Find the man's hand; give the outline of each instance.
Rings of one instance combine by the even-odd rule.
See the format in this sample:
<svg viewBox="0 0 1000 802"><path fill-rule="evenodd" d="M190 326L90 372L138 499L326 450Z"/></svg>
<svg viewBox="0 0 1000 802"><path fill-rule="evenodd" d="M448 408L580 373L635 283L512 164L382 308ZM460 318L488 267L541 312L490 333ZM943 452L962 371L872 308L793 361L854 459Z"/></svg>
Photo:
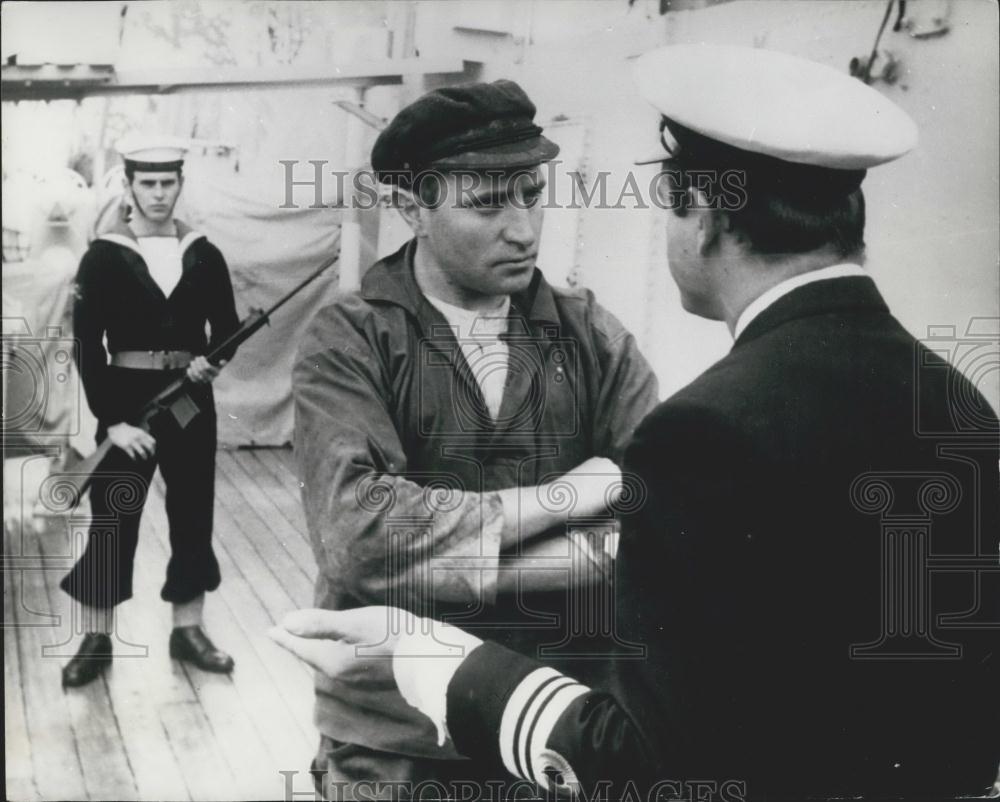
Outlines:
<svg viewBox="0 0 1000 802"><path fill-rule="evenodd" d="M417 627L417 616L403 610L380 605L341 611L314 609L297 610L285 616L279 625L269 630L268 635L280 645L323 674L334 677L356 671L362 661L372 664L371 670L392 678L392 659L401 634Z"/></svg>
<svg viewBox="0 0 1000 802"><path fill-rule="evenodd" d="M577 492L577 502L572 514L576 516L584 516L602 513L612 504L619 500L622 492L622 474L618 465L611 460L603 457L593 457L582 463L555 482L568 481Z"/></svg>
<svg viewBox="0 0 1000 802"><path fill-rule="evenodd" d="M221 369L226 363L225 360L220 361L218 366L213 365L203 356L196 356L188 366L187 371L187 376L192 382L199 383L210 383L218 376Z"/></svg>
<svg viewBox="0 0 1000 802"><path fill-rule="evenodd" d="M150 458L154 455L156 446L155 439L147 431L123 422L108 427L108 437L115 446L123 450L134 460Z"/></svg>
<svg viewBox="0 0 1000 802"><path fill-rule="evenodd" d="M435 725L438 746L444 746L447 739L447 688L452 677L466 656L482 643L480 639L451 625L418 617L402 609L382 605L343 611L309 609L292 612L268 633L276 642L328 677L347 682L361 670L366 683L395 684L402 699L428 717Z"/></svg>

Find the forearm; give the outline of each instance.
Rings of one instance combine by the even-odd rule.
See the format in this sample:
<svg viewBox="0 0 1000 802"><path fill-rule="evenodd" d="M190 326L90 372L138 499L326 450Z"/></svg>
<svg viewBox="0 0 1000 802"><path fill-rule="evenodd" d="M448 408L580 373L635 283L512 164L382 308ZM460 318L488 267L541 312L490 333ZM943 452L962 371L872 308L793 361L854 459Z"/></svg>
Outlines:
<svg viewBox="0 0 1000 802"><path fill-rule="evenodd" d="M564 590L570 587L579 587L608 581L613 567L613 560L602 544L593 544L588 532L575 532L567 534L558 532L535 539L521 548L517 556L501 555L497 586L500 593L514 594L520 591L537 592ZM604 534L604 538L611 536L611 532Z"/></svg>
<svg viewBox="0 0 1000 802"><path fill-rule="evenodd" d="M357 479L339 470L326 471L321 464L303 490L307 521L324 575L342 586L351 588L358 598L377 605L391 598L403 607L432 597L441 601L492 603L495 594L503 518L501 503L496 493L446 491L444 497L404 477L370 472ZM392 519L421 522L404 527L392 526Z"/></svg>
<svg viewBox="0 0 1000 802"><path fill-rule="evenodd" d="M499 491L504 513L504 526L501 538L501 549L510 551L545 531L562 526L573 517L584 517L597 515L605 511L621 490L622 476L619 467L609 460L601 458L591 458L569 472L542 485L506 489Z"/></svg>
<svg viewBox="0 0 1000 802"><path fill-rule="evenodd" d="M542 498L546 496L545 486L531 486L510 488L498 491L503 507L504 524L501 536L501 550L510 550L546 531L564 525L568 517L566 512L543 502Z"/></svg>
<svg viewBox="0 0 1000 802"><path fill-rule="evenodd" d="M590 799L600 787L614 799L622 796L622 783L630 782L646 793L657 775L655 754L624 708L610 695L595 691L535 661L488 641L468 652L450 672L446 694L446 726L456 748L482 765L504 768L514 776L535 783L552 793L556 782L565 791ZM398 683L405 667L396 673Z"/></svg>

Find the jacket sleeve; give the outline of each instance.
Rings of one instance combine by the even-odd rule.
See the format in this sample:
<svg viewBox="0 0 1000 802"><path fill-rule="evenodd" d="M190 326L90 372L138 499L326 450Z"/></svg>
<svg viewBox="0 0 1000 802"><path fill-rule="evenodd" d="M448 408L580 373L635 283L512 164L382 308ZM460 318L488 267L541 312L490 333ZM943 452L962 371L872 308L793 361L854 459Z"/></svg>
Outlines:
<svg viewBox="0 0 1000 802"><path fill-rule="evenodd" d="M731 585L743 589L754 579L740 575L746 551L739 549L740 530L733 528L745 512L735 488L749 465L742 448L721 420L675 405L663 405L638 427L622 467L643 482L642 503L622 520L617 613L645 627L629 634L647 648L645 659L619 664L613 686L618 697L588 688L536 662L488 641L472 651L455 671L447 690L447 728L458 751L549 788L560 779L582 798L656 798L650 788L670 789L670 777L700 776L706 764L690 762L686 744L695 734L725 750L723 765L744 765L737 734L727 733L733 686L751 694L756 673L745 667L753 662L743 647L752 645L753 634L740 636L726 620L736 617L734 599L751 608L750 593L726 594L719 591ZM711 611L704 619L695 618L690 611ZM712 532L729 533L721 544ZM693 672L683 668L694 661L699 667ZM752 634L753 628L741 620L742 628Z"/></svg>
<svg viewBox="0 0 1000 802"><path fill-rule="evenodd" d="M365 301L349 295L319 313L311 325L292 374L295 415L295 451L304 483L302 490L307 523L322 575L366 602L404 606L424 605L430 596L426 583L432 581L436 600L491 603L496 591L496 575L504 511L498 494L454 486L447 476L409 476L407 461L393 417L391 380L379 352L379 337L386 335Z"/></svg>
<svg viewBox="0 0 1000 802"><path fill-rule="evenodd" d="M648 362L640 351L635 338L617 318L593 300L593 296L589 295L593 337L599 370L599 385L597 389L593 439L596 455L608 457L621 466L624 458L624 452L637 426L658 402L658 382Z"/></svg>
<svg viewBox="0 0 1000 802"><path fill-rule="evenodd" d="M214 297L210 308L209 321L211 336L208 348L211 352L235 332L239 327L240 321L237 313L231 279L227 264L220 250L208 242L207 248L215 268L213 272L216 277ZM221 355L221 359L231 360L237 348L229 348Z"/></svg>
<svg viewBox="0 0 1000 802"><path fill-rule="evenodd" d="M566 790L583 798L621 798L628 784L642 790L651 787L656 774L654 756L633 720L611 695L591 689L549 667L492 642L485 642L466 657L452 677L447 689L447 724L457 751L499 771L501 767L517 778L535 783L548 791Z"/></svg>
<svg viewBox="0 0 1000 802"><path fill-rule="evenodd" d="M108 354L104 345L104 337L107 326L107 318L104 304L110 296L102 287L101 276L102 265L99 253L92 245L82 258L75 281L73 312L73 328L78 347L76 352L78 369L83 385L88 404L95 417L107 425L125 419L116 413L115 406L109 394L108 367Z"/></svg>

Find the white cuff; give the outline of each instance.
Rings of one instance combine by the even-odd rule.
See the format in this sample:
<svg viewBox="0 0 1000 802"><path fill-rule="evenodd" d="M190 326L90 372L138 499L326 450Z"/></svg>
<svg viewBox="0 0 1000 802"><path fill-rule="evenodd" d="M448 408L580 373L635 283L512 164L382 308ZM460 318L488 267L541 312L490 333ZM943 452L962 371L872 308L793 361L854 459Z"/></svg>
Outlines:
<svg viewBox="0 0 1000 802"><path fill-rule="evenodd" d="M480 639L456 627L426 618L419 618L416 631L402 634L394 650L392 667L397 686L404 700L430 718L437 729L438 745L443 745L449 736L447 728L447 689L452 678L465 658L482 643Z"/></svg>

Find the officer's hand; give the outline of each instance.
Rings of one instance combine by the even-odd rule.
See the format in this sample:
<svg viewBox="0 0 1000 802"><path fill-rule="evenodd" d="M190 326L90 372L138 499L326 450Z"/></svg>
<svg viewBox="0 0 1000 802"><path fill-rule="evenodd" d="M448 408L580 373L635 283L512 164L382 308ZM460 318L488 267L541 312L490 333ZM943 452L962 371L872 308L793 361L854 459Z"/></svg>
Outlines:
<svg viewBox="0 0 1000 802"><path fill-rule="evenodd" d="M218 366L213 365L203 356L197 356L189 365L187 369L187 375L190 380L196 383L210 383L218 376L221 369L226 363L223 359Z"/></svg>
<svg viewBox="0 0 1000 802"><path fill-rule="evenodd" d="M375 682L386 687L396 686L399 693L397 700L405 702L428 716L435 724L437 746L444 746L446 739L446 683L465 657L482 643L480 639L451 625L428 619L421 619L407 611L395 607L375 606L341 611L314 609L298 610L288 615L267 634L277 642L317 670L344 683ZM428 659L449 659L440 672L429 671ZM398 710L392 697L383 697L390 710Z"/></svg>
<svg viewBox="0 0 1000 802"><path fill-rule="evenodd" d="M113 444L124 451L134 460L151 458L155 452L156 445L155 440L149 433L138 427L123 422L108 427L108 436Z"/></svg>
<svg viewBox="0 0 1000 802"><path fill-rule="evenodd" d="M402 609L380 606L372 606L340 611L313 609L297 610L285 616L281 623L267 632L271 638L314 668L330 677L343 677L360 668L365 669L368 677L376 673L390 679L392 672L391 659L402 632L417 630L417 617Z"/></svg>

